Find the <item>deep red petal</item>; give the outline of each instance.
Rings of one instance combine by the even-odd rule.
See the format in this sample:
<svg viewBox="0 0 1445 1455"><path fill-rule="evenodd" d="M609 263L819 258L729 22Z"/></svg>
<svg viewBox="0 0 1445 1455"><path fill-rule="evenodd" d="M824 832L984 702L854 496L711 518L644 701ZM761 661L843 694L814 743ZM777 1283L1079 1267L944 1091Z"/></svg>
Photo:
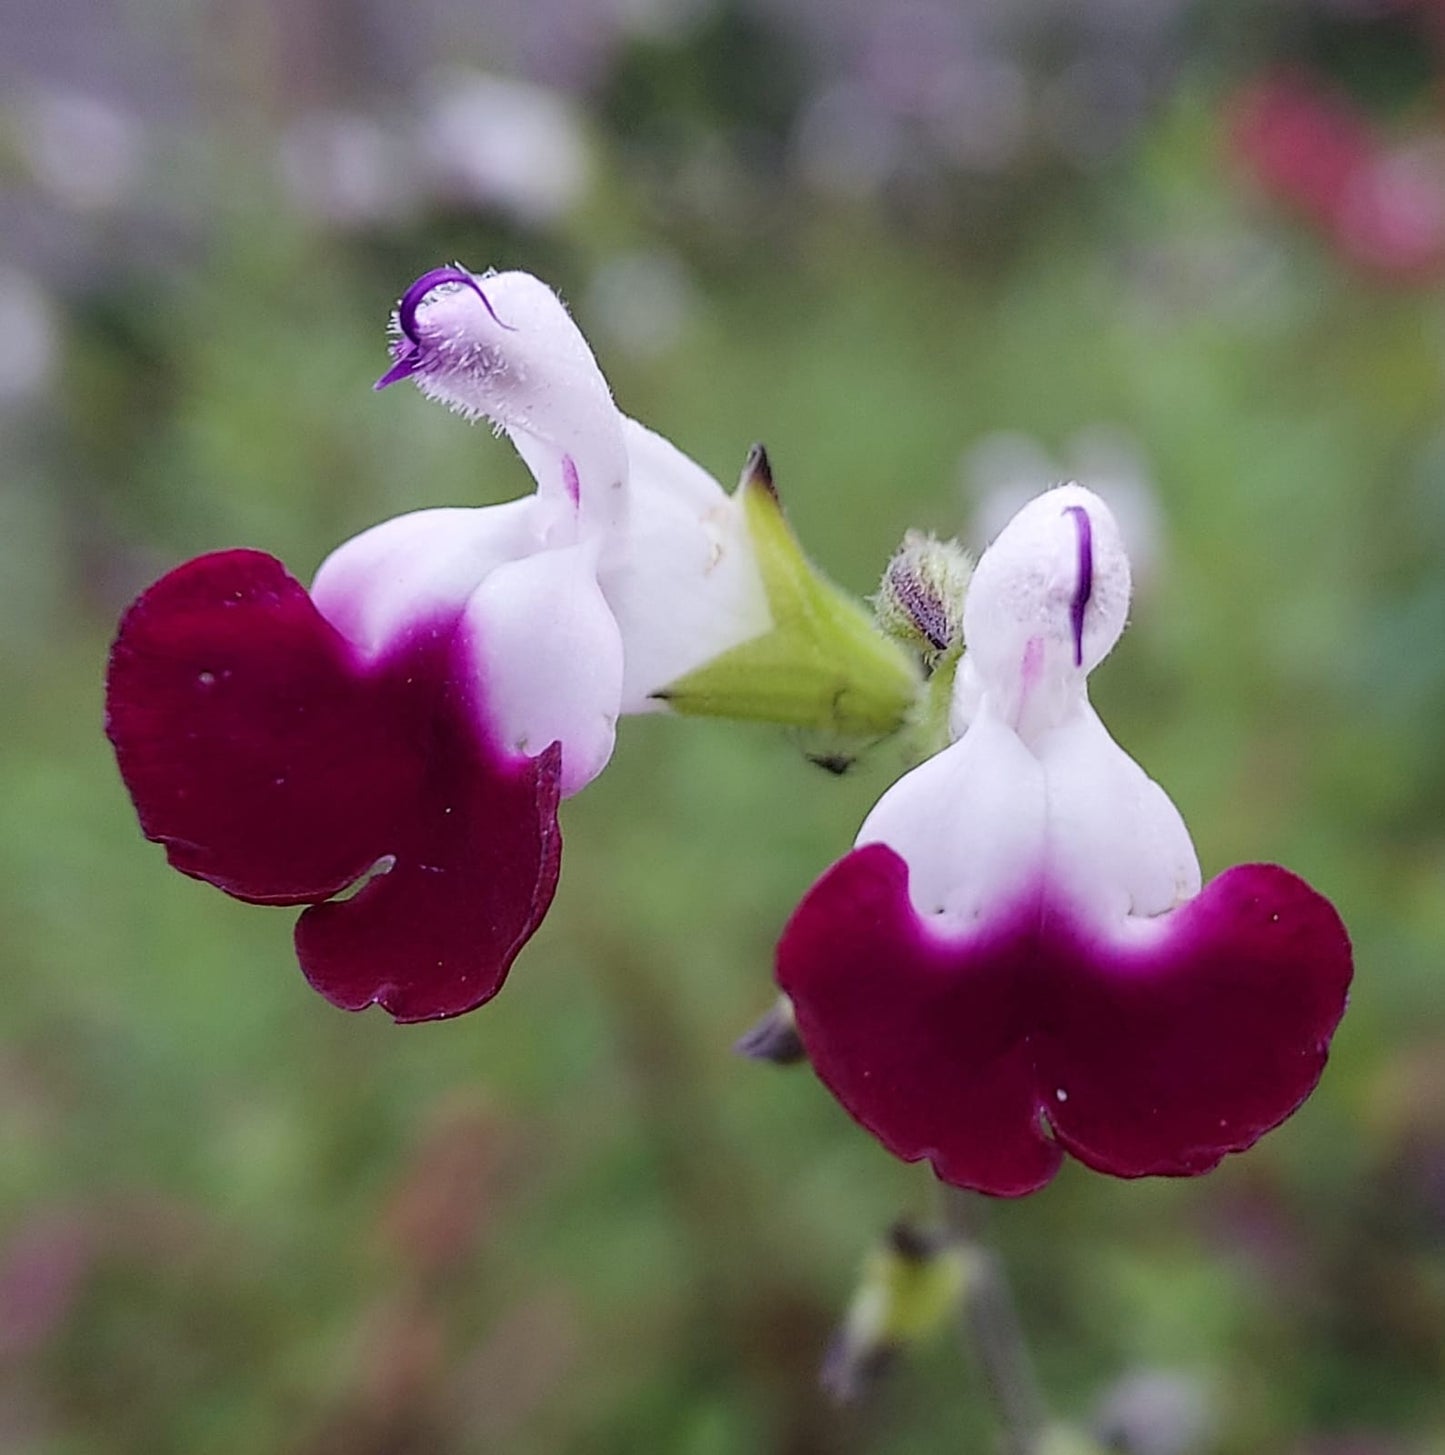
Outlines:
<svg viewBox="0 0 1445 1455"><path fill-rule="evenodd" d="M334 1004L353 1011L378 1003L400 1022L455 1017L484 1003L501 989L515 956L537 928L551 903L560 870L561 837L557 824L561 755L558 743L538 757L505 761L486 752L460 712L445 712L435 725L426 785L395 845L396 864L350 898L306 909L295 928L297 955L311 985Z"/></svg>
<svg viewBox="0 0 1445 1455"><path fill-rule="evenodd" d="M1047 1002L1050 1033L1037 1059L1055 1133L1068 1150L1090 1165L1115 1175L1196 1174L1212 1168L1226 1153L1246 1148L1296 1110L1314 1088L1325 1066L1329 1040L1344 1011L1352 966L1349 937L1333 906L1298 877L1276 865L1246 865L1227 870L1171 916L1159 943L1126 951L1074 941L1073 960L1056 968Z"/></svg>
<svg viewBox="0 0 1445 1455"><path fill-rule="evenodd" d="M273 557L247 549L206 554L172 571L140 596L124 617L112 652L107 684L107 729L146 836L163 844L174 867L248 901L275 903L313 903L351 884L388 850L391 826L417 791L422 766L414 749L415 729L405 713L373 711L373 689L354 669L347 644L319 614L305 591Z"/></svg>
<svg viewBox="0 0 1445 1455"><path fill-rule="evenodd" d="M1343 1012L1351 968L1349 939L1332 907L1299 879L1274 865L1232 869L1128 948L1080 933L1068 915L1042 911L1038 895L975 935L949 938L933 935L907 899L907 868L893 850L873 844L841 860L808 894L785 931L778 954L778 982L794 1001L800 1033L816 1071L853 1116L905 1160L929 1157L943 1180L999 1195L1019 1195L1047 1182L1059 1163L1059 1147L1040 1130L1046 1117L1060 1144L1095 1168L1121 1176L1201 1173L1282 1121L1308 1096L1322 1072L1329 1037Z"/></svg>
<svg viewBox="0 0 1445 1455"><path fill-rule="evenodd" d="M146 834L163 843L174 866L246 900L311 905L296 927L297 952L311 984L335 1005L356 1010L377 1002L403 1021L457 1015L490 999L550 905L559 873L559 748L534 758L504 753L489 739L483 708L462 690L475 671L452 658L461 649L449 622L419 631L379 664L363 664L277 560L256 552L231 550L179 567L143 595L127 615L112 653L106 725ZM332 899L380 863L390 866L348 899Z"/></svg>
<svg viewBox="0 0 1445 1455"><path fill-rule="evenodd" d="M929 935L907 897L908 866L893 850L877 843L855 851L834 866L807 895L785 930L778 949L778 982L794 1003L800 1034L816 1072L848 1111L898 1156L910 1162L927 1157L945 1181L1003 1195L1023 1195L1050 1180L1062 1155L1041 1130L1028 1036L1034 1007L1019 977L1021 936L1008 927L974 947L962 965L958 948Z"/></svg>

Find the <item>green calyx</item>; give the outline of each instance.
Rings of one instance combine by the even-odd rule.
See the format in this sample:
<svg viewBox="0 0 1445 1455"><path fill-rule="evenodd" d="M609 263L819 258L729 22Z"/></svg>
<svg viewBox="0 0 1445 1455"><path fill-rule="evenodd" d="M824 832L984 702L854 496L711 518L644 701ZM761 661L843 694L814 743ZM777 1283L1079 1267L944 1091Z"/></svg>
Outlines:
<svg viewBox="0 0 1445 1455"><path fill-rule="evenodd" d="M968 1252L939 1228L923 1228L899 1221L869 1253L840 1329L833 1342L822 1372L822 1384L839 1402L851 1402L866 1394L895 1358L939 1332L949 1321L967 1292L971 1270Z"/></svg>
<svg viewBox="0 0 1445 1455"><path fill-rule="evenodd" d="M737 490L774 624L769 631L734 648L667 686L656 695L682 714L768 722L831 734L846 740L870 740L888 736L905 726L921 687L920 674L908 652L880 632L863 606L823 576L808 560L785 519L762 446L754 446Z"/></svg>

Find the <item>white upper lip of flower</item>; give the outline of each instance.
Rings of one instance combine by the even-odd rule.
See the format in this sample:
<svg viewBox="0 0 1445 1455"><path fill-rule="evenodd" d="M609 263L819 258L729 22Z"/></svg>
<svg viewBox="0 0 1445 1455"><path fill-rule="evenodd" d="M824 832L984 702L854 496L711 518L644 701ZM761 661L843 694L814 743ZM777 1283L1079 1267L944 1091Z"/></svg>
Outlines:
<svg viewBox="0 0 1445 1455"><path fill-rule="evenodd" d="M1042 907L1064 903L1113 928L1161 914L1200 890L1199 865L1183 821L1166 795L1110 737L1087 700L1087 674L1109 653L1124 628L1129 602L1129 567L1114 519L1100 498L1078 485L1065 485L1039 495L1018 513L978 561L963 609L967 651L956 687L953 720L958 740L894 785L867 818L856 842L889 844L909 863L911 898L920 913L972 924L1036 898Z"/></svg>
<svg viewBox="0 0 1445 1455"><path fill-rule="evenodd" d="M508 435L538 482L535 495L497 506L422 511L383 523L340 547L320 566L311 591L318 608L357 648L374 657L441 619L461 622L472 646L483 727L506 749L536 756L554 740L563 744L563 793L576 792L610 757L619 713L655 710L654 692L770 625L766 597L739 507L712 477L663 439L620 414L588 345L553 290L525 272L477 276L450 267L422 275L397 310L394 364L381 383L411 378L424 393L470 418L485 417Z"/></svg>

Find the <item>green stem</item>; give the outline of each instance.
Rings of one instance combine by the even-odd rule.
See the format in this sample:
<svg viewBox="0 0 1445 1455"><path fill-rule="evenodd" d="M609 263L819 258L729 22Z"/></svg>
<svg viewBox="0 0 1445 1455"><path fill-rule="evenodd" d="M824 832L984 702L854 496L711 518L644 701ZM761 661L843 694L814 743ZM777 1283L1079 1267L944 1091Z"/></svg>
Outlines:
<svg viewBox="0 0 1445 1455"><path fill-rule="evenodd" d="M980 1196L940 1184L943 1224L968 1258L968 1273L959 1316L960 1339L978 1368L1002 1433L1002 1449L1009 1455L1040 1455L1047 1423L1047 1414L1004 1267L998 1255L979 1241L985 1202Z"/></svg>

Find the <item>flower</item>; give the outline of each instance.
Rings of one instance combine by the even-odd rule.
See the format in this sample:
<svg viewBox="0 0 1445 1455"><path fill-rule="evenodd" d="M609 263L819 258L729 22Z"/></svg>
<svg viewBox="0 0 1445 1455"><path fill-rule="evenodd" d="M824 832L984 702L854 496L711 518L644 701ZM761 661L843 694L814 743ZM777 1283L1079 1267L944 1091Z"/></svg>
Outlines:
<svg viewBox="0 0 1445 1455"><path fill-rule="evenodd" d="M732 497L674 446L618 412L589 348L554 292L525 272L478 276L452 266L427 272L405 292L396 315L392 365L377 387L405 378L470 418L486 417L509 436L538 482L535 494L497 506L422 510L381 524L341 546L322 565L308 593L275 558L250 550L221 551L183 564L143 593L123 619L107 677L107 729L146 835L164 844L172 865L245 901L306 906L296 926L296 952L309 982L332 1003L351 1010L378 1003L402 1022L458 1015L490 999L550 905L559 873L558 801L584 788L610 758L619 714L660 709L660 690L769 630L773 620L740 493Z"/></svg>
<svg viewBox="0 0 1445 1455"><path fill-rule="evenodd" d="M1378 278L1406 285L1430 284L1445 266L1445 162L1440 134L1427 128L1394 140L1380 133L1357 102L1306 69L1279 67L1265 72L1232 99L1234 150L1263 192L1310 224L1350 262Z"/></svg>
<svg viewBox="0 0 1445 1455"><path fill-rule="evenodd" d="M954 696L954 742L889 789L862 826L855 848L816 883L784 929L776 969L813 1068L852 1116L904 1160L928 1158L943 1181L997 1195L1022 1195L1049 1181L1066 1151L1097 1170L1121 1176L1202 1174L1290 1116L1318 1082L1352 974L1349 938L1332 905L1286 869L1264 863L1231 868L1204 887L1189 834L1169 798L1110 737L1088 703L1086 679L1122 633L1130 595L1129 567L1113 516L1092 492L1071 484L1041 494L1019 512L979 560L963 609L967 649Z"/></svg>

